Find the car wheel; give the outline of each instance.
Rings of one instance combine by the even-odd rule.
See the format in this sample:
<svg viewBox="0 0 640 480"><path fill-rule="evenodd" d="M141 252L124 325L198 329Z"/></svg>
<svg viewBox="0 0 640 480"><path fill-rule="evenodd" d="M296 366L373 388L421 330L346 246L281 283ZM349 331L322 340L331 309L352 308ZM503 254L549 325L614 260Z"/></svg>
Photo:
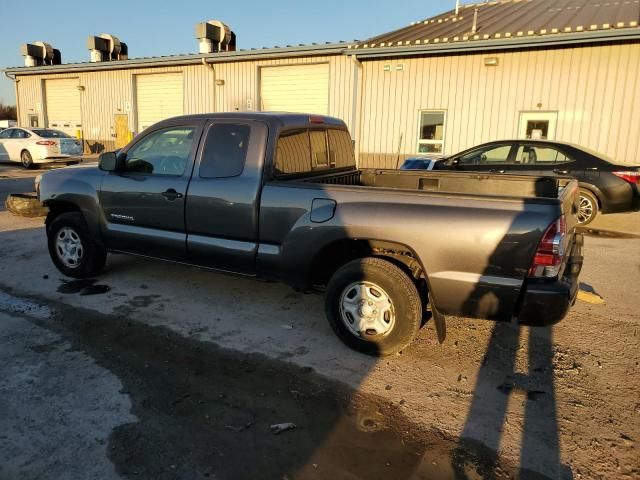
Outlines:
<svg viewBox="0 0 640 480"><path fill-rule="evenodd" d="M351 261L338 269L329 282L326 293L325 302L326 315L333 330L344 343L358 351L375 356L384 356L399 352L413 341L420 328L422 307L420 296L412 279L393 263L382 259L369 257Z"/></svg>
<svg viewBox="0 0 640 480"><path fill-rule="evenodd" d="M95 243L92 239L83 217L79 212L69 212L60 214L51 221L47 229L48 247L51 258L58 270L67 276L75 278L87 278L98 274L102 269L106 261L106 250Z"/></svg>
<svg viewBox="0 0 640 480"><path fill-rule="evenodd" d="M579 206L577 215L579 224L584 226L592 222L596 217L599 212L598 200L593 193L585 189L580 189L579 194Z"/></svg>
<svg viewBox="0 0 640 480"><path fill-rule="evenodd" d="M21 158L21 162L24 168L29 169L30 169L34 168L35 164L33 162L32 156L28 150L22 150L20 158Z"/></svg>

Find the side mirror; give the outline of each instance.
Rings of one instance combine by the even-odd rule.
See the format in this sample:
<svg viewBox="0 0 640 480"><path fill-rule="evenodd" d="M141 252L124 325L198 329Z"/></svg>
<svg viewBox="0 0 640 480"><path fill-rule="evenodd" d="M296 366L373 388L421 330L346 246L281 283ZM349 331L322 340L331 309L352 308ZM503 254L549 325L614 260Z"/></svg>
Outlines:
<svg viewBox="0 0 640 480"><path fill-rule="evenodd" d="M460 163L460 159L459 158L455 158L448 161L449 165L454 167L458 167Z"/></svg>
<svg viewBox="0 0 640 480"><path fill-rule="evenodd" d="M107 171L115 171L117 168L117 163L118 165L117 159L116 152L105 152L99 155L99 166L100 170Z"/></svg>

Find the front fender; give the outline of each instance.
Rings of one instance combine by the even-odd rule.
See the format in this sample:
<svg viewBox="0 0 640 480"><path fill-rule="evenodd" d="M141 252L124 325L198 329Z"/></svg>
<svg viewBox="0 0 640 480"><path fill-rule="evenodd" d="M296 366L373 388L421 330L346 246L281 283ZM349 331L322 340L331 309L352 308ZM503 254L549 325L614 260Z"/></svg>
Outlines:
<svg viewBox="0 0 640 480"><path fill-rule="evenodd" d="M56 205L63 206L62 210L67 210L70 205L81 212L93 237L97 241L101 241L100 227L102 215L99 205L98 192L102 177L101 172L96 173L87 168L79 168L77 169L64 169L48 172L42 176L39 186L39 198L44 205L50 208L52 212L56 211Z"/></svg>

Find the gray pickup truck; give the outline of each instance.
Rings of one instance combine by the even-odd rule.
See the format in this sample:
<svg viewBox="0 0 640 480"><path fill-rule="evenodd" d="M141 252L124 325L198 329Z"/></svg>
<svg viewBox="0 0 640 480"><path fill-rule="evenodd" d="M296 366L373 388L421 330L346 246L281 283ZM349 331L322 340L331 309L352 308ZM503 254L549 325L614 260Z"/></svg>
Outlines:
<svg viewBox="0 0 640 480"><path fill-rule="evenodd" d="M49 251L54 264L65 275L78 278L96 276L104 266L107 252L135 254L284 282L302 291L326 290L326 314L334 331L346 344L365 353L383 355L397 352L410 343L429 316L433 317L440 341L444 339L446 314L515 322L525 325L549 325L561 320L575 300L582 261L582 237L575 233L578 187L573 179L464 173L357 169L351 139L344 123L335 118L296 114L228 113L184 116L165 120L145 130L121 151L101 154L98 167L65 168L44 174L39 186L40 200L50 209L46 222Z"/></svg>

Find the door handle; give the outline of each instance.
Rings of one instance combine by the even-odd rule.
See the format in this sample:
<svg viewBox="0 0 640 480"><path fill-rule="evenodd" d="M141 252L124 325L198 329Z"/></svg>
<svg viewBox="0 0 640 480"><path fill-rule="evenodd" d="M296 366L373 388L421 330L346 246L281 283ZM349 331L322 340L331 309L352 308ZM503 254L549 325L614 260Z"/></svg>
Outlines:
<svg viewBox="0 0 640 480"><path fill-rule="evenodd" d="M558 174L565 175L569 174L569 172L568 170L554 169L553 171Z"/></svg>
<svg viewBox="0 0 640 480"><path fill-rule="evenodd" d="M162 194L167 200L172 201L183 197L183 194L182 194L178 192L174 189L169 189L162 193Z"/></svg>
<svg viewBox="0 0 640 480"><path fill-rule="evenodd" d="M494 170L490 170L489 173L498 173L502 174L505 173L505 170L498 170L492 169Z"/></svg>

